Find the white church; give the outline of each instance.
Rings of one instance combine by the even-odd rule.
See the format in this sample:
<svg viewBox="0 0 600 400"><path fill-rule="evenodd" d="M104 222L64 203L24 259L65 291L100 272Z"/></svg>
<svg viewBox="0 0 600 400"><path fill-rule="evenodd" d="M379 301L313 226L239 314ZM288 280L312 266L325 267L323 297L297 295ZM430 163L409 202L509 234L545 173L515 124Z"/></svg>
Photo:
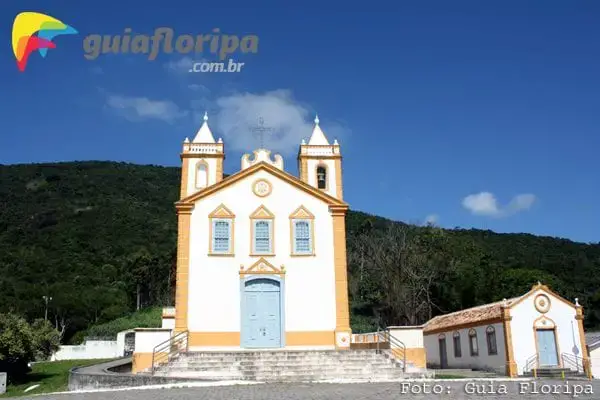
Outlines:
<svg viewBox="0 0 600 400"><path fill-rule="evenodd" d="M336 141L331 145L316 120L310 140L299 145L298 163L299 178L285 171L282 157L262 148L241 157L241 171L223 178L224 145L222 140L215 140L205 115L203 124L193 139L184 141L181 155L182 171L180 200L176 204L178 223L176 298L174 317L174 334L187 331L189 351L251 349L345 349L350 347L350 337L346 253L345 216L348 206L343 200L342 169L340 146ZM149 349L134 356L134 370L142 370L149 362Z"/></svg>
<svg viewBox="0 0 600 400"><path fill-rule="evenodd" d="M240 171L224 179L223 174L224 147L222 141L215 141L205 115L203 124L193 140L183 142L181 198L176 205L178 216L178 240L175 331L189 331L189 345L191 350L214 348L348 347L350 338L346 267L345 216L348 207L342 198L342 175L340 145L328 142L316 118L314 130L308 144L301 144L298 158L300 178L285 172L282 157L261 148L242 158Z"/></svg>

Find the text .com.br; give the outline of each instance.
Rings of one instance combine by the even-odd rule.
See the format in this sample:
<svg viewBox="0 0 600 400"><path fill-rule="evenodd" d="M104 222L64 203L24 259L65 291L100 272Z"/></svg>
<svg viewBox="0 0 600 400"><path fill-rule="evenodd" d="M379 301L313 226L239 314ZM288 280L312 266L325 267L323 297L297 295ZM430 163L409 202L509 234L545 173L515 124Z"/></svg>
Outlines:
<svg viewBox="0 0 600 400"><path fill-rule="evenodd" d="M224 62L214 62L208 61L194 62L188 72L200 72L204 73L215 72L240 72L245 64L241 62L237 62L233 59L229 59L228 61Z"/></svg>

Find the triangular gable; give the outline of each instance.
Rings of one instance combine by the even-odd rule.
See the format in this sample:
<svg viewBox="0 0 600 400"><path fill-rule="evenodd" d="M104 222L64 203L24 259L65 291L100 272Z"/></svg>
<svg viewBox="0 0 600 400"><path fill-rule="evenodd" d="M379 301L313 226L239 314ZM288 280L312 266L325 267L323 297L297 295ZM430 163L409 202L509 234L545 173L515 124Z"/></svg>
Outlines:
<svg viewBox="0 0 600 400"><path fill-rule="evenodd" d="M292 219L314 219L314 215L303 206L299 206L294 212L290 214L289 218Z"/></svg>
<svg viewBox="0 0 600 400"><path fill-rule="evenodd" d="M282 265L281 269L279 269L274 266L265 259L261 257L261 258L249 267L248 269L244 270L243 264L240 268L240 275L255 274L269 274L273 275L274 274L281 275L285 274L285 267Z"/></svg>
<svg viewBox="0 0 600 400"><path fill-rule="evenodd" d="M564 303L569 306L576 309L577 305L564 298L553 291L549 287L538 282L537 284L532 286L532 289L516 301L510 304L510 308L514 308L515 306L519 304L539 290L543 291L552 296L556 298Z"/></svg>
<svg viewBox="0 0 600 400"><path fill-rule="evenodd" d="M212 212L209 215L210 218L235 218L235 215L223 204L221 204Z"/></svg>
<svg viewBox="0 0 600 400"><path fill-rule="evenodd" d="M272 219L274 218L274 214L269 211L264 205L262 205L254 211L250 216L250 218L257 219Z"/></svg>
<svg viewBox="0 0 600 400"><path fill-rule="evenodd" d="M208 196L249 176L258 171L263 170L301 190L308 193L332 206L338 206L335 208L347 208L348 204L302 181L296 177L262 161L250 167L228 177L219 182L190 195L176 202L177 207L182 207L186 204L192 204L200 199Z"/></svg>

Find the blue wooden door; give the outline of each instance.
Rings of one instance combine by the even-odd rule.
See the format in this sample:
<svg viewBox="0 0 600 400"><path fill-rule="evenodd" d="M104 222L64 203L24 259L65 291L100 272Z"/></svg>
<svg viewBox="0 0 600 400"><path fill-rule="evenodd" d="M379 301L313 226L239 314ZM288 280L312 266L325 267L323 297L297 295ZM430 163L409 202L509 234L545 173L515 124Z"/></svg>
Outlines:
<svg viewBox="0 0 600 400"><path fill-rule="evenodd" d="M558 358L556 346L555 334L554 330L537 330L536 333L538 345L539 356L539 360L540 366L554 366L558 365Z"/></svg>
<svg viewBox="0 0 600 400"><path fill-rule="evenodd" d="M242 310L242 343L244 347L262 348L281 347L281 326L280 287L279 282L268 279L257 279L245 283L244 294L244 306Z"/></svg>

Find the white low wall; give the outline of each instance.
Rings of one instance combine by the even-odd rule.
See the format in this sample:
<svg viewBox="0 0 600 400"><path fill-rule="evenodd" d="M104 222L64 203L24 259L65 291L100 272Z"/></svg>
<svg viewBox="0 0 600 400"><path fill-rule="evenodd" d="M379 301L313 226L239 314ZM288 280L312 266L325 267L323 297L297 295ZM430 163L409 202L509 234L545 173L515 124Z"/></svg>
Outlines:
<svg viewBox="0 0 600 400"><path fill-rule="evenodd" d="M387 328L393 337L400 341L404 344L406 348L424 348L423 330L423 326L392 326ZM392 349L397 346L392 345Z"/></svg>
<svg viewBox="0 0 600 400"><path fill-rule="evenodd" d="M153 353L155 346L156 346L168 340L171 336L171 330L164 328L135 328L135 349L134 353Z"/></svg>
<svg viewBox="0 0 600 400"><path fill-rule="evenodd" d="M89 359L106 359L122 357L123 348L119 349L119 347L116 340L114 341L87 341L82 345L68 345L60 346L59 350L51 357L51 361L66 360Z"/></svg>

